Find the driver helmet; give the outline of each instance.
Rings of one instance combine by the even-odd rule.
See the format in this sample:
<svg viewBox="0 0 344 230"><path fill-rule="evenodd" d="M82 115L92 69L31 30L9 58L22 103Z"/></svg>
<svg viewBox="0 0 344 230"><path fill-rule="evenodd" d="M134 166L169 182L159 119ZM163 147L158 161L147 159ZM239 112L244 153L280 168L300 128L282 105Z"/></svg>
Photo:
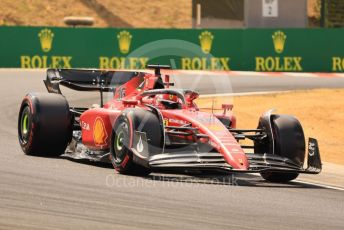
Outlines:
<svg viewBox="0 0 344 230"><path fill-rule="evenodd" d="M161 95L160 95L159 99L167 100L175 102L178 102L178 97L176 95L172 94L163 94Z"/></svg>

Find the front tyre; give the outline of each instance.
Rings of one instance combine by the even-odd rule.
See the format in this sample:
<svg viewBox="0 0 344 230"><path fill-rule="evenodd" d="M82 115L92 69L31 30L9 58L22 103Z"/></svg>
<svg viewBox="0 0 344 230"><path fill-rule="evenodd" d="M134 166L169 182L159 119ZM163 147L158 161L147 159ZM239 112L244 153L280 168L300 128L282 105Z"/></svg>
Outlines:
<svg viewBox="0 0 344 230"><path fill-rule="evenodd" d="M255 152L275 154L289 159L301 168L302 168L304 162L305 154L305 140L304 133L302 127L300 123L295 117L287 115L271 115L270 120L260 120L258 128L265 130L265 132L269 133L267 140L264 142L255 142ZM265 180L272 182L284 183L296 179L300 173L294 172L268 172L262 172L261 175ZM269 122L271 122L272 130L272 134L268 132L270 131Z"/></svg>
<svg viewBox="0 0 344 230"><path fill-rule="evenodd" d="M133 160L133 154L130 149L131 143L133 139L133 130L129 127L131 127L130 122L128 117L121 115L120 116L115 123L111 140L111 146L110 150L111 150L110 158L115 170L122 174L137 175L145 176L151 173L149 169L137 164Z"/></svg>
<svg viewBox="0 0 344 230"><path fill-rule="evenodd" d="M159 119L153 112L139 108L125 109L120 116L117 118L113 128L113 131L111 140L110 159L115 169L119 172L123 174L137 175L144 176L148 175L151 171L148 164L148 158L142 158L134 154L131 149L136 148L137 150L137 145L134 146L135 139L134 137L137 132L145 134L147 139L147 149L148 154L156 154L160 152L162 148L162 128Z"/></svg>

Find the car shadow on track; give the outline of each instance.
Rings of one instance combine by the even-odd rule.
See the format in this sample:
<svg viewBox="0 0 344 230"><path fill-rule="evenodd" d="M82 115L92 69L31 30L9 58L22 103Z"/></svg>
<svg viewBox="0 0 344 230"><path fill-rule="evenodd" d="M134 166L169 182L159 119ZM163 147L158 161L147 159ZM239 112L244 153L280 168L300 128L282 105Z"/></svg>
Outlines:
<svg viewBox="0 0 344 230"><path fill-rule="evenodd" d="M290 188L294 189L297 188L320 189L324 189L324 187L313 185L306 184L299 182L278 183L274 183L268 182L262 179L259 175L249 174L238 174L232 173L225 175L214 175L210 174L192 175L175 175L161 174L155 173L146 177L149 180L169 182L184 183L190 183L205 184L216 185L233 186L248 187L283 188Z"/></svg>
<svg viewBox="0 0 344 230"><path fill-rule="evenodd" d="M253 187L283 188L297 188L320 189L324 189L324 187L313 185L305 184L301 182L278 183L274 183L268 182L262 179L259 174L240 174L236 173L222 174L202 173L198 172L187 172L179 171L179 173L175 171L166 171L162 172L156 171L151 174L145 177L139 177L146 180L161 181L161 182L178 183L191 183L198 184L217 185L230 186ZM103 162L91 161L87 159L77 159L71 158L67 156L60 156L59 159L66 159L74 162L88 165L98 167L104 168L113 169L112 163Z"/></svg>
<svg viewBox="0 0 344 230"><path fill-rule="evenodd" d="M105 162L96 161L92 161L88 159L75 159L68 156L63 155L56 158L61 159L63 159L78 163L93 166L104 168L114 169L111 163Z"/></svg>

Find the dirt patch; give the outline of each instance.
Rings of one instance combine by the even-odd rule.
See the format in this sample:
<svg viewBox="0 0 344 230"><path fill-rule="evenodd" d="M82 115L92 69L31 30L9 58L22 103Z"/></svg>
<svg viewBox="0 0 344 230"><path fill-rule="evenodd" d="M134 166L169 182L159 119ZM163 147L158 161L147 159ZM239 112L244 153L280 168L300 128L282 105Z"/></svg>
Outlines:
<svg viewBox="0 0 344 230"><path fill-rule="evenodd" d="M235 105L233 110L237 118L237 128L256 128L259 116L266 111L271 108L277 109L276 113L293 115L299 119L304 129L305 137L314 137L318 139L320 149L321 153L322 161L344 165L344 93L344 89L319 89L317 90L310 90L285 93L249 96L226 97L206 98L202 98L198 99L198 104L202 107L209 107L213 98L215 102L215 108L219 108L222 103L233 103Z"/></svg>
<svg viewBox="0 0 344 230"><path fill-rule="evenodd" d="M191 0L178 0L170 1L152 0L148 1L142 0L77 0L73 1L67 0L36 1L32 0L0 0L0 25L19 25L42 26L66 26L63 22L63 17L70 16L87 16L94 17L95 21L94 27L124 27L157 28L190 28L192 24L191 18L192 10Z"/></svg>

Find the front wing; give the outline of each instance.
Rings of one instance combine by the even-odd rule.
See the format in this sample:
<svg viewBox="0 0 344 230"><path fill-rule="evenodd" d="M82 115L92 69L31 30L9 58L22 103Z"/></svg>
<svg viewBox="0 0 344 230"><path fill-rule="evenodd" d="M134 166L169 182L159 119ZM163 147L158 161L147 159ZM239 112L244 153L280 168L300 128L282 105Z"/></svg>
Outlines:
<svg viewBox="0 0 344 230"><path fill-rule="evenodd" d="M270 154L246 154L250 164L250 167L246 170L233 169L225 160L221 154L216 152L204 153L170 153L158 154L150 157L149 162L150 167L157 169L179 169L202 170L211 170L232 172L251 173L256 173L269 171L280 172L294 172L312 174L317 174L321 172L322 167L317 140L310 137L308 147L308 154L307 167L305 168L299 166L289 159L281 156Z"/></svg>
<svg viewBox="0 0 344 230"><path fill-rule="evenodd" d="M317 174L321 172L322 166L318 144L316 139L309 138L307 160L307 167L305 168L299 166L289 159L281 156L270 154L246 154L246 155L251 166L246 170L233 169L225 160L222 154L215 152L188 152L166 153L154 155L148 158L148 162L144 165L157 170L161 169L182 170L191 170L227 172L256 173L268 171L285 172L294 172L312 174ZM91 151L81 143L81 134L76 131L73 139L66 151L65 156L77 160L88 160L96 162L106 162L110 163L109 156L109 151ZM142 158L142 153L138 154L137 149L133 148L131 149L134 154L134 158Z"/></svg>

